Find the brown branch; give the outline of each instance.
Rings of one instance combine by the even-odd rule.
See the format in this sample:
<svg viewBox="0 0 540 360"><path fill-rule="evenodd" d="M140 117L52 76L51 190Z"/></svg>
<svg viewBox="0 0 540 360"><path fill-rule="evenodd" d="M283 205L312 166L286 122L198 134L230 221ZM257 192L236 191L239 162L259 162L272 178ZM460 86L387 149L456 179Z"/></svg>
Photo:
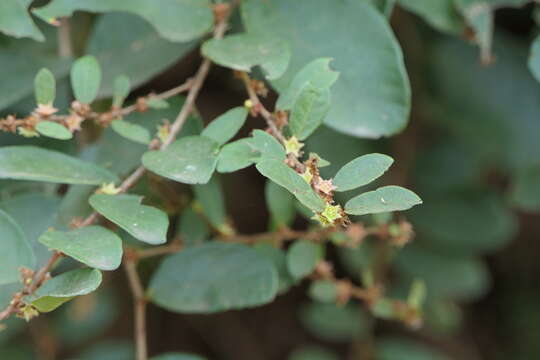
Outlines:
<svg viewBox="0 0 540 360"><path fill-rule="evenodd" d="M157 256L175 253L181 250L182 248L181 242L178 240L172 240L170 244L139 250L136 253L137 258L140 259Z"/></svg>
<svg viewBox="0 0 540 360"><path fill-rule="evenodd" d="M147 301L144 294L144 289L137 271L137 259L135 255L127 251L124 258L123 266L127 277L130 290L133 296L134 308L134 316L135 328L134 335L136 346L136 360L146 360L148 356L146 336L146 307Z"/></svg>
<svg viewBox="0 0 540 360"><path fill-rule="evenodd" d="M70 23L68 18L61 18L59 22L60 22L58 29L58 55L64 58L73 56L73 50L71 38L71 29Z"/></svg>

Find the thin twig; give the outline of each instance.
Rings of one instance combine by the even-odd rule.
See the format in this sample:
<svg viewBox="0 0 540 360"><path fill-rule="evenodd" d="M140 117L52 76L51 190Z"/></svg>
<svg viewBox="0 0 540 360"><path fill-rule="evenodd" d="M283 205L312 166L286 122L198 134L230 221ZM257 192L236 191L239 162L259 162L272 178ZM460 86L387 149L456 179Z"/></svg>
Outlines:
<svg viewBox="0 0 540 360"><path fill-rule="evenodd" d="M147 302L144 295L144 289L137 271L137 262L136 257L126 254L123 264L124 269L126 273L130 290L133 296L134 308L134 314L135 330L134 334L136 346L136 360L146 360L148 356L146 336L146 306Z"/></svg>
<svg viewBox="0 0 540 360"><path fill-rule="evenodd" d="M172 243L162 246L158 246L140 250L137 251L137 257L140 259L157 256L175 253L181 250L182 246L180 242L174 240L170 242Z"/></svg>

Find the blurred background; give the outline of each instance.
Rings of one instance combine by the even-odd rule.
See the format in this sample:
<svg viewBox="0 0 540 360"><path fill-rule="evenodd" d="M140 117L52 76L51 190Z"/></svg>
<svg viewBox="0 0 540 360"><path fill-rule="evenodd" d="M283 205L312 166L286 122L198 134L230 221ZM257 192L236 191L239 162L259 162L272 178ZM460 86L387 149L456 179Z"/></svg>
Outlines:
<svg viewBox="0 0 540 360"><path fill-rule="evenodd" d="M396 322L372 319L359 304L342 307L311 301L308 281L292 287L270 304L255 309L210 315L180 315L149 305L149 346L152 354L168 351L188 351L219 360L445 359L488 360L506 359L527 360L540 358L540 261L540 85L527 66L530 45L537 34L533 4L516 9L501 9L496 12L492 64L482 66L478 48L469 42L466 32L456 37L433 29L424 19L399 7L392 12L391 23L403 49L408 73L412 83L413 105L409 124L402 134L383 140L360 140L323 128L310 138L307 145L332 163L321 171L326 176L359 155L375 151L391 155L396 163L382 181L406 186L422 196L425 204L401 215L413 224L417 237L399 252L371 239L356 250L329 247L326 258L334 263L338 277L347 277L358 281L363 270L373 267L379 269L388 292L397 296L405 294L413 279L425 279L428 291L423 328L413 331ZM120 271L108 274L100 291L74 300L53 313L41 316L27 325L20 319L9 320L7 329L0 332L0 359L132 359L132 307L124 273ZM133 55L133 47L143 47L138 67L143 85L132 94L132 100L151 91L160 92L181 83L196 70L201 59L195 45L174 45L159 39L145 22L132 15L116 13L97 16L78 13L71 21L76 51L97 54L106 74L122 74L123 60ZM34 237L56 221L61 222L88 211L77 202L92 190L83 186L57 189L46 185L1 181L0 186L0 208L11 214ZM110 163L122 174L134 166L144 149L115 135L90 126L73 142L24 139L12 134L0 134L0 145L34 143L72 152L82 150L82 156L97 162ZM220 178L229 215L240 233L266 232L269 220L264 194L265 181L252 167ZM226 69L214 67L196 106L205 123L232 107L242 104L246 97L241 83ZM56 50L54 29L43 28L48 41L38 45L34 42L0 36L0 62L8 74L32 65L28 55L45 58ZM162 203L174 217L192 197L189 188L150 178L138 188L152 201ZM26 76L21 72L19 77L8 77L0 87L2 98L20 96L1 112L25 114L33 109L32 99L15 94L20 87L31 87L34 74ZM169 109L159 110L159 115L134 114L132 119L153 129L160 120L173 117L180 104L173 104ZM265 127L261 120L252 119L239 136L247 136L253 128ZM140 271L145 277L155 269L158 260L141 263ZM58 89L64 92L64 109L70 101L66 80ZM0 303L4 305L12 290L1 287ZM304 228L308 222L298 214L294 227ZM264 100L271 108L277 96L272 93ZM36 213L23 212L25 202ZM131 49L123 49L122 44L131 44Z"/></svg>

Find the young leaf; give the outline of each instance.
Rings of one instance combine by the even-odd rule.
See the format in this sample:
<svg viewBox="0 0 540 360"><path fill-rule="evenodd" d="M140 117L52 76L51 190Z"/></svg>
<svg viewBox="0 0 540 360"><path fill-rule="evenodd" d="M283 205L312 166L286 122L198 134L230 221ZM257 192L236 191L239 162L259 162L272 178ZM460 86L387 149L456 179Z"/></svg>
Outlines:
<svg viewBox="0 0 540 360"><path fill-rule="evenodd" d="M147 104L150 108L155 109L164 109L169 108L169 104L166 100L158 98L159 97L150 97L150 98L147 102Z"/></svg>
<svg viewBox="0 0 540 360"><path fill-rule="evenodd" d="M375 153L361 156L351 161L345 165L338 171L333 180L333 185L337 187L336 191L348 191L370 183L384 174L393 163L393 159L386 155Z"/></svg>
<svg viewBox="0 0 540 360"><path fill-rule="evenodd" d="M386 19L372 6L361 1L307 0L274 0L270 1L250 0L242 0L242 13L245 27L248 32L260 32L289 39L292 56L287 72L272 84L282 93L295 75L306 63L322 56L331 55L335 60L335 69L340 72L340 78L332 88L333 99L331 108L325 121L327 125L343 133L359 137L377 138L394 134L402 130L407 123L410 107L410 87L401 50ZM343 43L356 44L350 47L342 47Z"/></svg>
<svg viewBox="0 0 540 360"><path fill-rule="evenodd" d="M148 293L150 300L162 307L171 311L183 313L207 313L258 306L272 301L278 291L278 278L276 270L271 262L254 250L244 245L221 242L212 242L186 249L165 259L153 276L150 282Z"/></svg>
<svg viewBox="0 0 540 360"><path fill-rule="evenodd" d="M334 281L328 280L318 280L311 283L309 290L309 294L312 299L320 302L327 303L335 303L337 299L338 295L338 290L337 285Z"/></svg>
<svg viewBox="0 0 540 360"><path fill-rule="evenodd" d="M292 134L296 136L299 140L304 140L316 130L322 123L330 108L330 93L328 89L320 90L315 89L313 86L309 85L304 87L293 106L288 124Z"/></svg>
<svg viewBox="0 0 540 360"><path fill-rule="evenodd" d="M42 68L38 73L35 78L34 83L35 95L37 104L46 105L51 105L54 101L56 93L56 81L54 76L51 71L46 68Z"/></svg>
<svg viewBox="0 0 540 360"><path fill-rule="evenodd" d="M88 55L78 59L73 65L71 71L71 85L76 99L82 103L89 104L95 99L98 93L101 81L101 69L99 64L95 57Z"/></svg>
<svg viewBox="0 0 540 360"><path fill-rule="evenodd" d="M307 276L313 272L318 261L322 259L324 255L324 249L321 245L305 240L298 240L290 247L287 253L287 266L290 274L296 279L301 279Z"/></svg>
<svg viewBox="0 0 540 360"><path fill-rule="evenodd" d="M200 136L188 136L174 142L166 149L162 151L151 151L144 154L142 158L143 165L148 169L153 172L164 177L180 182L190 184L204 184L209 181L214 171L217 164L217 156L219 152L219 144L213 140Z"/></svg>
<svg viewBox="0 0 540 360"><path fill-rule="evenodd" d="M271 215L271 228L275 229L288 226L292 223L296 214L296 209L294 205L294 198L292 194L284 188L271 181L267 181L265 188L265 196L268 209Z"/></svg>
<svg viewBox="0 0 540 360"><path fill-rule="evenodd" d="M265 35L265 32L258 33L248 33L229 35L222 39L211 39L206 41L202 47L202 54L216 63L232 69L249 72L251 68L258 65L261 66L266 73L268 79L278 79L287 69L290 57L290 51L287 42L278 37Z"/></svg>
<svg viewBox="0 0 540 360"><path fill-rule="evenodd" d="M116 133L125 138L141 144L149 144L151 140L151 136L148 130L142 126L135 124L120 119L112 122L111 127Z"/></svg>
<svg viewBox="0 0 540 360"><path fill-rule="evenodd" d="M281 92L275 107L281 110L291 110L304 89L309 88L313 89L315 91L323 92L323 90L327 90L335 83L339 76L338 72L332 70L329 65L332 59L328 58L319 58L307 64L296 74L287 88Z"/></svg>
<svg viewBox="0 0 540 360"><path fill-rule="evenodd" d="M23 267L33 268L35 261L35 257L31 247L22 230L16 222L4 211L0 210L0 232L1 236L0 247L0 251L2 255L2 264L0 267L0 285L12 283L19 281L20 277L19 269Z"/></svg>
<svg viewBox="0 0 540 360"><path fill-rule="evenodd" d="M120 238L114 233L100 226L89 226L65 232L61 231L46 231L39 239L40 242L50 248L61 252L91 267L103 270L115 270L120 265L122 257L122 243Z"/></svg>
<svg viewBox="0 0 540 360"><path fill-rule="evenodd" d="M128 12L142 17L154 27L162 37L170 41L179 42L185 42L196 39L212 29L213 22L212 3L208 0L181 0L160 2L156 8L145 0L131 0L127 2L123 0L87 0L83 2L68 0L56 0L43 7L33 10L34 14L47 22L51 22L58 18L70 16L75 11L80 10L97 13L108 12Z"/></svg>
<svg viewBox="0 0 540 360"><path fill-rule="evenodd" d="M299 201L314 212L320 212L324 210L325 206L324 200L317 195L306 181L297 173L280 160L269 159L267 160L263 160L256 165L256 166L260 173L276 183L290 191Z"/></svg>
<svg viewBox="0 0 540 360"><path fill-rule="evenodd" d="M219 145L223 145L236 135L236 134L245 122L248 112L245 107L236 107L223 114L214 120L202 131L201 135L207 137L216 141Z"/></svg>
<svg viewBox="0 0 540 360"><path fill-rule="evenodd" d="M113 106L118 108L122 107L122 106L130 91L130 82L129 78L125 75L121 75L116 77L114 81L113 98Z"/></svg>
<svg viewBox="0 0 540 360"><path fill-rule="evenodd" d="M142 197L134 195L115 195L95 194L90 197L89 202L92 207L103 216L123 229L138 240L155 245L165 243L169 222L167 215L162 211L150 206L141 205Z"/></svg>
<svg viewBox="0 0 540 360"><path fill-rule="evenodd" d="M348 201L345 206L345 212L352 215L364 215L384 212L401 211L409 209L414 206L422 203L422 201L416 194L409 190L398 186L385 186L373 191L367 192L357 196Z"/></svg>
<svg viewBox="0 0 540 360"><path fill-rule="evenodd" d="M76 184L99 185L103 183L114 182L118 181L117 177L108 171L94 164L82 161L59 152L44 149L32 146L7 146L0 148L0 178L9 179L39 181L72 184Z"/></svg>
<svg viewBox="0 0 540 360"><path fill-rule="evenodd" d="M48 312L53 310L65 302L68 301L74 297L89 294L98 288L102 280L102 275L99 270L86 268L73 270L54 277L48 281L36 291L34 295L30 295L23 300L27 303L30 303L41 312Z"/></svg>
<svg viewBox="0 0 540 360"><path fill-rule="evenodd" d="M227 231L228 227L224 196L219 182L216 177L212 177L208 183L203 185L195 185L193 188L196 200L201 207L205 218L207 219L209 223L217 229Z"/></svg>
<svg viewBox="0 0 540 360"><path fill-rule="evenodd" d="M36 129L41 135L61 140L68 140L72 138L73 134L64 126L58 123L51 121L41 121L36 125Z"/></svg>

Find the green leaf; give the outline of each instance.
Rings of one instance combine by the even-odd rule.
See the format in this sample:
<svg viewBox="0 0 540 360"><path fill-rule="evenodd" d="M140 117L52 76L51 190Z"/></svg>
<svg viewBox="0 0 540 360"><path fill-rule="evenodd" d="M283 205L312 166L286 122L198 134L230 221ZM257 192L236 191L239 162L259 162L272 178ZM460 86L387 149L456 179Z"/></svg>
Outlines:
<svg viewBox="0 0 540 360"><path fill-rule="evenodd" d="M280 160L269 159L267 160L263 160L256 165L257 168L260 173L274 182L290 191L299 201L314 212L320 212L324 210L325 206L324 200L317 195L306 181L297 173Z"/></svg>
<svg viewBox="0 0 540 360"><path fill-rule="evenodd" d="M167 237L167 232L169 224L169 220L166 214L162 211L150 206L141 205L142 197L134 195L125 195L127 194L115 195L95 194L90 197L89 202L92 207L103 216L123 229L138 240L154 245L166 243Z"/></svg>
<svg viewBox="0 0 540 360"><path fill-rule="evenodd" d="M261 154L261 160L269 159L284 160L286 156L286 153L284 148L279 142L276 138L264 131L260 130L254 130L252 137L252 144L253 148Z"/></svg>
<svg viewBox="0 0 540 360"><path fill-rule="evenodd" d="M535 212L540 211L540 165L534 167L526 168L518 172L514 177L514 182L511 190L510 197L513 203L521 209L526 211Z"/></svg>
<svg viewBox="0 0 540 360"><path fill-rule="evenodd" d="M23 300L27 303L31 303L41 312L49 312L55 309L62 304L76 296L86 295L97 289L101 283L102 279L102 275L100 271L96 269L90 269L79 269L70 271L54 277L48 281L36 291L34 295L28 296Z"/></svg>
<svg viewBox="0 0 540 360"><path fill-rule="evenodd" d="M49 231L44 233L38 240L51 249L59 251L91 267L103 270L114 270L119 267L122 257L122 243L119 237L114 233L100 226L89 226L78 229L64 232L62 231Z"/></svg>
<svg viewBox="0 0 540 360"><path fill-rule="evenodd" d="M36 129L41 135L61 140L68 140L72 138L73 134L64 126L58 123L51 121L41 121L36 125Z"/></svg>
<svg viewBox="0 0 540 360"><path fill-rule="evenodd" d="M2 254L2 265L0 268L0 285L12 283L19 281L20 277L19 269L23 267L33 268L35 261L35 257L31 247L22 230L16 222L4 211L0 210L0 232L2 240L0 243L0 250Z"/></svg>
<svg viewBox="0 0 540 360"><path fill-rule="evenodd" d="M178 222L177 227L177 232L180 236L182 240L182 245L187 247L201 244L207 240L210 235L210 230L207 224L195 211L190 208L186 208L182 213Z"/></svg>
<svg viewBox="0 0 540 360"><path fill-rule="evenodd" d="M530 53L530 55L528 59L528 66L530 70L536 79L536 80L540 81L540 36L539 36L534 39L534 40L531 46Z"/></svg>
<svg viewBox="0 0 540 360"><path fill-rule="evenodd" d="M287 266L287 259L285 251L268 243L264 243L260 242L255 245L254 249L262 255L269 259L273 264L277 270L279 281L279 289L278 293L281 294L285 293L294 283L294 279L292 277L289 273Z"/></svg>
<svg viewBox="0 0 540 360"><path fill-rule="evenodd" d="M153 357L149 360L204 360L206 359L197 355L182 353L174 353L170 352L172 353L167 353L159 355L155 357Z"/></svg>
<svg viewBox="0 0 540 360"><path fill-rule="evenodd" d="M31 2L27 0L2 0L0 3L0 31L6 34L17 38L28 37L38 41L44 41L45 39L41 32L32 20L30 15L27 9Z"/></svg>
<svg viewBox="0 0 540 360"><path fill-rule="evenodd" d="M167 101L166 100L155 97L150 97L150 98L147 102L147 104L150 108L155 109L165 109L169 107L169 105Z"/></svg>
<svg viewBox="0 0 540 360"><path fill-rule="evenodd" d="M129 78L125 75L120 75L115 78L113 88L113 107L122 107L123 104L130 92L130 82Z"/></svg>
<svg viewBox="0 0 540 360"><path fill-rule="evenodd" d="M338 171L333 180L333 184L337 187L336 191L346 191L354 189L361 186L367 185L384 174L393 163L393 159L386 155L375 153L361 156L351 161L345 165Z"/></svg>
<svg viewBox="0 0 540 360"><path fill-rule="evenodd" d="M51 71L46 68L42 68L37 74L34 80L34 85L36 101L39 104L45 105L53 103L55 98L56 92L56 81L54 76Z"/></svg>
<svg viewBox="0 0 540 360"><path fill-rule="evenodd" d="M290 55L289 45L279 37L271 36L264 32L258 32L256 33L248 33L229 35L222 39L211 39L206 41L203 45L201 50L204 56L209 58L216 63L232 69L249 72L253 66L261 66L266 73L268 79L276 79L283 75L286 70L289 63Z"/></svg>
<svg viewBox="0 0 540 360"><path fill-rule="evenodd" d="M324 249L320 244L316 244L310 241L304 240L297 240L289 249L287 252L287 268L292 277L298 280L307 276L315 270L315 266L324 256Z"/></svg>
<svg viewBox="0 0 540 360"><path fill-rule="evenodd" d="M133 343L123 340L106 340L90 346L90 347L78 354L76 360L133 360L135 357Z"/></svg>
<svg viewBox="0 0 540 360"><path fill-rule="evenodd" d="M335 303L337 299L338 295L338 290L337 285L334 281L328 280L318 280L311 283L309 290L309 294L311 298L317 301L325 303Z"/></svg>
<svg viewBox="0 0 540 360"><path fill-rule="evenodd" d="M227 143L232 138L233 138L243 125L247 117L248 112L245 107L236 107L223 114L214 120L202 131L201 135L214 140L220 145Z"/></svg>
<svg viewBox="0 0 540 360"><path fill-rule="evenodd" d="M422 203L422 201L414 192L398 186L385 186L373 191L367 192L357 196L348 201L345 206L345 212L352 215L364 215L384 212L401 211L409 209L414 206Z"/></svg>
<svg viewBox="0 0 540 360"><path fill-rule="evenodd" d="M287 360L337 360L340 358L336 354L324 348L317 346L307 346L309 347L304 347L294 351Z"/></svg>
<svg viewBox="0 0 540 360"><path fill-rule="evenodd" d="M234 172L249 166L255 163L260 158L261 154L254 148L252 138L244 138L225 145L221 150L219 155L217 168L218 172L225 173Z"/></svg>
<svg viewBox="0 0 540 360"><path fill-rule="evenodd" d="M307 329L316 336L324 340L331 341L349 341L356 339L365 334L369 331L370 324L368 319L364 312L357 306L351 304L343 306L332 304L312 303L302 308L300 315L302 322Z"/></svg>
<svg viewBox="0 0 540 360"><path fill-rule="evenodd" d="M271 227L274 229L289 226L295 218L296 212L293 195L288 191L282 187L271 181L266 181L265 194L266 201L271 217Z"/></svg>
<svg viewBox="0 0 540 360"><path fill-rule="evenodd" d="M166 149L162 151L151 151L144 154L142 158L143 165L148 169L153 172L164 177L180 182L190 184L204 184L209 181L214 171L217 164L217 156L219 152L219 144L212 140L201 136L188 136L174 142Z"/></svg>
<svg viewBox="0 0 540 360"><path fill-rule="evenodd" d="M57 215L60 204L60 199L50 194L46 194L35 192L26 192L12 197L8 198L0 203L0 209L6 212L21 228L32 247L36 258L36 268L43 266L51 256L50 252L47 248L37 241L38 237L49 228L57 225ZM74 214L70 214L70 221L74 216Z"/></svg>
<svg viewBox="0 0 540 360"><path fill-rule="evenodd" d="M330 69L331 58L320 58L310 62L298 71L287 88L280 93L278 100L276 104L276 108L282 110L291 110L299 97L305 89L307 87L320 91L327 90L336 82L339 76L339 73Z"/></svg>
<svg viewBox="0 0 540 360"><path fill-rule="evenodd" d="M114 93L114 85L113 80L119 74L124 74L129 77L132 89L135 89L164 71L193 49L197 44L196 42L184 43L172 43L160 37L158 33L145 21L137 16L125 13L107 13L97 18L90 36L86 52L95 56L102 66L103 80L98 97L108 97Z"/></svg>
<svg viewBox="0 0 540 360"><path fill-rule="evenodd" d="M166 258L151 279L148 292L149 298L158 305L171 311L185 313L207 313L258 306L272 301L278 291L278 278L276 270L271 262L254 250L244 245L219 242L213 242L190 248Z"/></svg>
<svg viewBox="0 0 540 360"><path fill-rule="evenodd" d="M0 178L9 179L39 181L72 184L78 184L99 185L103 183L118 181L117 177L106 170L94 164L82 161L58 152L44 149L32 146L8 146L0 148Z"/></svg>
<svg viewBox="0 0 540 360"><path fill-rule="evenodd" d="M411 281L414 279L421 279L425 281L429 298L451 298L464 301L476 299L484 295L489 288L491 283L490 274L486 266L480 258L468 256L457 256L446 253L438 253L416 246L407 246L400 252L395 261L396 270L404 278Z"/></svg>
<svg viewBox="0 0 540 360"><path fill-rule="evenodd" d="M203 185L195 185L193 189L195 193L195 198L197 202L201 207L202 212L209 223L217 229L227 231L228 227L227 220L227 215L225 205L225 201L221 185L216 177L212 177L208 183Z"/></svg>
<svg viewBox="0 0 540 360"><path fill-rule="evenodd" d="M0 109L4 109L8 106L13 105L34 93L34 81L36 73L44 67L50 69L58 80L66 76L69 72L70 61L66 59L60 59L56 54L55 48L51 42L47 42L42 44L29 40L14 40L4 37L0 45L0 66L2 69L2 86L0 86ZM30 109L24 110L25 113L34 109ZM28 102L29 106L33 106L29 100Z"/></svg>
<svg viewBox="0 0 540 360"><path fill-rule="evenodd" d="M89 104L95 99L98 93L101 81L101 68L95 56L87 55L74 62L71 71L71 83L76 99L82 103Z"/></svg>
<svg viewBox="0 0 540 360"><path fill-rule="evenodd" d="M143 144L149 144L151 140L151 136L149 131L145 128L139 125L131 123L125 120L119 119L120 120L115 120L111 123L111 127L116 133L125 138L138 143Z"/></svg>
<svg viewBox="0 0 540 360"><path fill-rule="evenodd" d="M452 192L427 199L425 205L417 208L410 212L410 218L415 228L415 233L422 239L429 239L429 243L448 254L462 254L462 255L491 253L505 246L514 239L518 229L517 219L500 195L493 191L474 189L467 191ZM490 226L479 227L478 224L490 224Z"/></svg>
<svg viewBox="0 0 540 360"><path fill-rule="evenodd" d="M278 0L270 1L248 0L242 2L242 13L247 32L261 32L290 39L292 57L287 71L283 77L272 83L280 93L286 90L293 78L304 65L315 58L332 56L335 60L332 64L341 74L332 89L333 99L332 106L324 123L341 132L358 137L376 138L396 134L406 126L410 108L410 88L401 50L385 17L370 5L357 1L313 0ZM344 43L355 44L350 47L342 47Z"/></svg>
<svg viewBox="0 0 540 360"><path fill-rule="evenodd" d="M377 341L377 359L384 360L393 360L397 359L404 360L450 360L450 358L423 344L417 343L405 338L401 339L397 338L385 338Z"/></svg>
<svg viewBox="0 0 540 360"><path fill-rule="evenodd" d="M305 240L297 240L289 249L287 253L287 267L291 275L296 279L301 279L309 275L313 272L318 261L322 259L324 255L324 249L321 245Z"/></svg>
<svg viewBox="0 0 540 360"><path fill-rule="evenodd" d="M292 134L296 136L299 140L304 140L314 132L322 123L330 108L330 94L329 90L320 91L309 85L302 90L293 107L291 112L288 126Z"/></svg>
<svg viewBox="0 0 540 360"><path fill-rule="evenodd" d="M407 10L423 18L428 24L441 31L456 35L462 34L465 29L465 23L456 8L454 0L398 0L398 4Z"/></svg>
<svg viewBox="0 0 540 360"><path fill-rule="evenodd" d="M189 0L161 1L157 3L150 3L145 0L134 0L127 2L120 0L87 0L83 2L68 0L56 0L41 8L33 10L33 13L47 22L52 22L57 18L69 16L75 11L79 10L98 13L116 11L133 13L145 19L155 28L162 37L171 41L185 42L198 38L211 30L213 23L213 14L211 8L211 2L207 0Z"/></svg>

